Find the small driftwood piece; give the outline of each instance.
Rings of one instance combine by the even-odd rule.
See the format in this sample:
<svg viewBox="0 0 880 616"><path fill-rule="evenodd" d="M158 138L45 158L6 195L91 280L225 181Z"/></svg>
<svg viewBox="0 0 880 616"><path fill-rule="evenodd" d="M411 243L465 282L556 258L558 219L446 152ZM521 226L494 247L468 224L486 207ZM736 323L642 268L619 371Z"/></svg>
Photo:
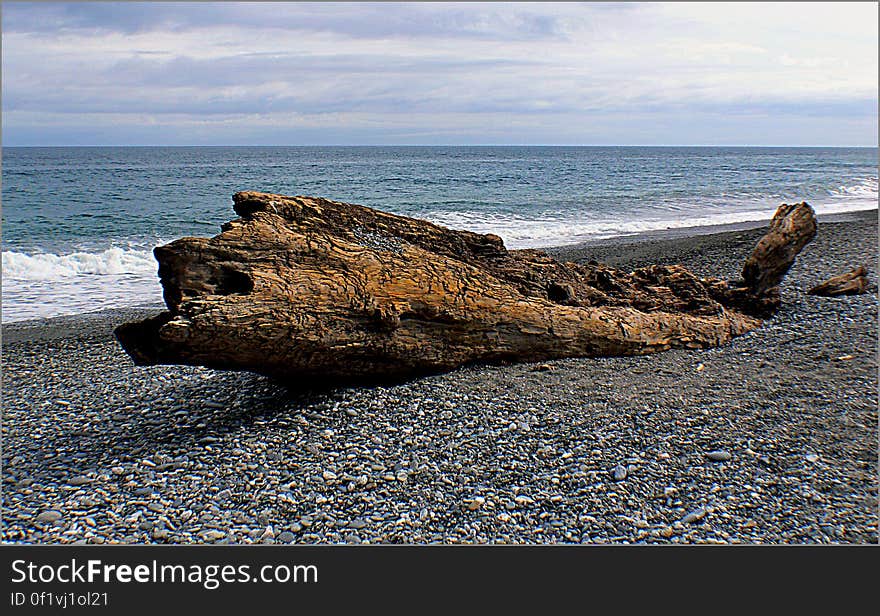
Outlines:
<svg viewBox="0 0 880 616"><path fill-rule="evenodd" d="M816 235L815 215L807 203L780 207L744 269L744 280L732 284L716 278L702 279L679 265L646 267L629 273L599 264L560 263L538 250L507 250L498 236L451 230L427 222L324 199L241 191L232 197L239 219L222 225L222 233L212 238L184 238L154 249L168 311L141 322L121 325L114 333L137 365L186 364L256 372L289 381L378 382L446 371L471 362L538 361L568 357L648 354L673 348L705 348L721 345L757 327L779 306L778 285L799 251Z"/></svg>
<svg viewBox="0 0 880 616"><path fill-rule="evenodd" d="M843 295L854 295L868 292L871 286L867 276L867 269L863 266L859 266L851 271L831 278L809 290L808 294L827 297L831 297Z"/></svg>

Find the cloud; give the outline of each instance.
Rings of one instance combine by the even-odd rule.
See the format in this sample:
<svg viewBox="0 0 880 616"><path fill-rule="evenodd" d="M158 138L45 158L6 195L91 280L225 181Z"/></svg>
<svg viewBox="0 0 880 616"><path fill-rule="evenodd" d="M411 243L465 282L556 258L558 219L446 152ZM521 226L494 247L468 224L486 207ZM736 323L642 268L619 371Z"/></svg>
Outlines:
<svg viewBox="0 0 880 616"><path fill-rule="evenodd" d="M418 142L419 137L444 142L594 143L598 140L625 143L704 143L708 139L779 139L781 127L791 131L783 143L877 143L877 8L876 4L792 5L758 4L512 3L5 3L3 9L3 127L5 144L26 143L28 139L80 140L92 125L91 142L197 143L213 138L217 143L287 139L292 143Z"/></svg>
<svg viewBox="0 0 880 616"><path fill-rule="evenodd" d="M229 25L250 29L319 32L366 38L398 36L408 37L535 39L561 36L560 19L537 8L505 8L494 4L428 3L242 3L226 2L204 3L92 3L76 2L72 3L42 3L32 6L21 3L8 3L4 13L4 30L8 32L38 33L79 31L109 33L136 34L160 31L182 31Z"/></svg>

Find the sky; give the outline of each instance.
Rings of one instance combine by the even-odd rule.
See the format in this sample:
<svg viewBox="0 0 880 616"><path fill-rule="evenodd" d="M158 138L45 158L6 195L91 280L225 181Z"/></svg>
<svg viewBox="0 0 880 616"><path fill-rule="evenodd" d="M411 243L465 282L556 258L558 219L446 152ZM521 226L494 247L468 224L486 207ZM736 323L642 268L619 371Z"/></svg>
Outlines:
<svg viewBox="0 0 880 616"><path fill-rule="evenodd" d="M335 3L144 3L122 2L40 3L2 2L2 145L245 145L444 144L675 145L878 145L878 3Z"/></svg>

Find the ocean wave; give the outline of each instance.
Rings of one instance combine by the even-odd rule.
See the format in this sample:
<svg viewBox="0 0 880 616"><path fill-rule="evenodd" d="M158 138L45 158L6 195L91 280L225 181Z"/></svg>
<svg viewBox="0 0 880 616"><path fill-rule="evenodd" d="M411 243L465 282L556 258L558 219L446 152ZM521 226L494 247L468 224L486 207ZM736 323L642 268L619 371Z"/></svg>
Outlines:
<svg viewBox="0 0 880 616"><path fill-rule="evenodd" d="M858 197L871 198L875 200L878 198L878 177L867 177L855 183L848 185L842 185L831 191L832 196L849 197Z"/></svg>
<svg viewBox="0 0 880 616"><path fill-rule="evenodd" d="M61 255L50 253L29 254L12 251L2 251L2 274L4 279L39 281L60 281L80 276L107 276L133 274L156 276L157 264L150 251L113 247L100 252L77 252Z"/></svg>
<svg viewBox="0 0 880 616"><path fill-rule="evenodd" d="M491 233L501 236L508 248L541 248L579 243L585 241L603 239L669 230L754 222L770 221L780 202L758 206L752 204L746 209L737 208L724 211L705 212L688 207L669 208L667 217L654 211L648 218L637 213L626 219L613 218L589 220L561 217L538 216L531 218L513 215L488 214L478 211L464 211L439 213L428 217L431 221L450 228L468 230L479 233ZM845 199L830 199L823 202L812 200L811 204L818 215L835 214L874 209L878 207L876 195L872 196L855 195Z"/></svg>

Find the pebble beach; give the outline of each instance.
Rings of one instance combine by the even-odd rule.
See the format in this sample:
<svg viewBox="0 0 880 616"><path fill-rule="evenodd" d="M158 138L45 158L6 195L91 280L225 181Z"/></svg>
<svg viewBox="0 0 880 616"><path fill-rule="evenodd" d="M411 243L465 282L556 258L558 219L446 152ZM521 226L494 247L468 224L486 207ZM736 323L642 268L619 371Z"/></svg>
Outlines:
<svg viewBox="0 0 880 616"><path fill-rule="evenodd" d="M114 326L157 313L162 307L135 308L3 325L2 540L8 543L307 543L512 543L804 543L861 544L878 542L878 293L827 299L805 293L821 281L863 264L877 283L877 209L822 219L816 239L802 253L783 284L783 308L762 327L720 348L701 351L674 350L650 356L562 360L544 363L470 367L393 386L315 390L286 388L262 376L179 366L135 367L112 336ZM627 270L650 264L683 264L700 275L734 278L764 229L745 227L697 235L681 230L547 250L561 260L604 262Z"/></svg>

